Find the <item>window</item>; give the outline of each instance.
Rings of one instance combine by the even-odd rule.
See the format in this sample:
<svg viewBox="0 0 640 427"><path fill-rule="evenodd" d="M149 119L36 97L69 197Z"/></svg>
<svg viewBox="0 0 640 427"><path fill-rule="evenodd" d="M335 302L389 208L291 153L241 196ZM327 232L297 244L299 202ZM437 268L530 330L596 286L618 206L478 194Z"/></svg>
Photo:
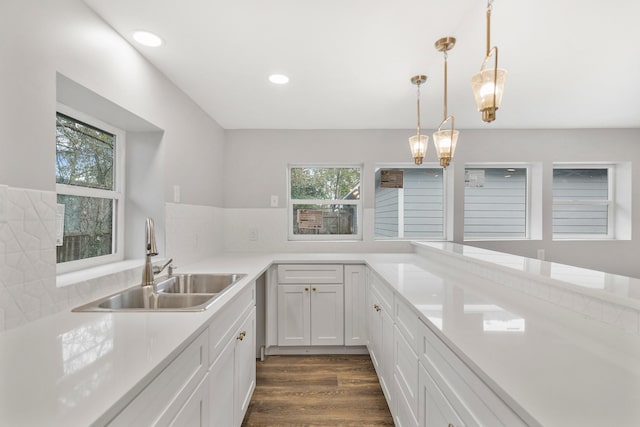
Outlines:
<svg viewBox="0 0 640 427"><path fill-rule="evenodd" d="M121 189L123 166L122 162L124 138L123 132L59 105L59 111L56 115L56 186L58 207L60 220L57 241L57 255L58 271L62 272L123 259L122 240L121 236L124 207Z"/></svg>
<svg viewBox="0 0 640 427"><path fill-rule="evenodd" d="M443 239L445 234L444 207L444 186L443 171L441 167L431 168L404 167L406 168L377 168L375 176L375 238L380 239L417 239L422 238Z"/></svg>
<svg viewBox="0 0 640 427"><path fill-rule="evenodd" d="M289 171L289 236L291 240L331 240L362 239L361 220L361 166L335 167L301 166L290 166Z"/></svg>
<svg viewBox="0 0 640 427"><path fill-rule="evenodd" d="M528 169L524 167L466 167L465 172L464 218L464 239L522 239L528 237Z"/></svg>
<svg viewBox="0 0 640 427"><path fill-rule="evenodd" d="M613 216L612 187L613 167L572 167L556 166L553 171L553 214L552 221L554 238L607 238L612 236L613 228L611 223Z"/></svg>

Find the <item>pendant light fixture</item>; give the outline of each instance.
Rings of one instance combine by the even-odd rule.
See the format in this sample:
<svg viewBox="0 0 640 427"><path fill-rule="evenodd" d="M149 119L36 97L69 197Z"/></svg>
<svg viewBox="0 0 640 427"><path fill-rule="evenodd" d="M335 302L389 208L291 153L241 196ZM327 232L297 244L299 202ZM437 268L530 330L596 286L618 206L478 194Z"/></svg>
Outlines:
<svg viewBox="0 0 640 427"><path fill-rule="evenodd" d="M486 12L486 21L487 25L486 32L486 54L479 72L472 76L471 84L478 110L482 113L482 120L486 122L491 122L495 120L496 116L496 111L499 107L501 103L507 72L503 69L498 69L498 50L497 46L491 47L490 38L490 28L492 5L493 1L489 0ZM494 64L493 68L486 69L486 67L493 53L494 59Z"/></svg>
<svg viewBox="0 0 640 427"><path fill-rule="evenodd" d="M458 139L459 134L458 130L454 130L454 115L447 115L447 62L448 56L447 52L455 46L456 39L452 37L444 37L435 42L435 46L437 50L444 53L444 110L443 119L439 126L437 131L433 135L436 152L440 161L440 165L445 168L449 165L454 154ZM450 121L450 129L442 129L445 124Z"/></svg>
<svg viewBox="0 0 640 427"><path fill-rule="evenodd" d="M416 75L411 78L411 82L417 86L417 130L416 135L409 138L409 143L412 156L416 165L421 165L424 157L426 156L428 145L428 136L421 134L420 113L420 85L427 81L427 76L423 75Z"/></svg>

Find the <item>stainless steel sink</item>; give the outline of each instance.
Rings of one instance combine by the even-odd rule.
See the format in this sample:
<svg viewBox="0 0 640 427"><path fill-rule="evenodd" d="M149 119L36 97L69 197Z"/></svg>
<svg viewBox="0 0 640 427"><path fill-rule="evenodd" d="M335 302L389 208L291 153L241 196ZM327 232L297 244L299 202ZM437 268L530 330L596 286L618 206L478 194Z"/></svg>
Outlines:
<svg viewBox="0 0 640 427"><path fill-rule="evenodd" d="M155 293L152 286L136 286L73 309L74 312L97 311L116 311L120 312L151 311L155 312L168 311L199 311L206 310L221 293L246 275L242 274L181 274L157 279L155 283Z"/></svg>
<svg viewBox="0 0 640 427"><path fill-rule="evenodd" d="M175 294L218 294L247 275L245 274L178 274L170 276L165 282L159 283L157 288L159 292Z"/></svg>
<svg viewBox="0 0 640 427"><path fill-rule="evenodd" d="M158 292L153 292L151 286L137 286L73 309L74 312L95 311L128 311L132 312L139 311L152 311L156 312L167 311L202 311L208 308L210 304L214 301L217 295L213 294L170 294Z"/></svg>

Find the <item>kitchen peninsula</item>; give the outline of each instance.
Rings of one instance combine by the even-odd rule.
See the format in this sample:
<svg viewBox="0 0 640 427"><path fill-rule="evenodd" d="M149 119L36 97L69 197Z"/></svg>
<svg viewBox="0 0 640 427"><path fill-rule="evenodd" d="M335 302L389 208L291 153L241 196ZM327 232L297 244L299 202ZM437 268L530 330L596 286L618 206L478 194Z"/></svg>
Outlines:
<svg viewBox="0 0 640 427"><path fill-rule="evenodd" d="M292 254L227 254L182 267L190 272L236 272L248 275L219 297L207 311L191 313L60 313L0 334L0 425L108 425L183 353L200 340L208 326L230 304L252 287L256 279L280 264L335 264L362 265L369 269L367 307L372 296L391 295L396 338L415 332L425 332L427 347L422 349L419 337L406 345L414 349L416 378L422 368L430 385L461 418L515 420L522 425L632 426L640 423L640 328L640 284L638 280L449 243L414 243L414 253ZM400 379L403 367L394 368L387 397L394 417L413 416L412 422L423 422L422 399L408 395ZM460 402L452 401L454 395L460 396Z"/></svg>

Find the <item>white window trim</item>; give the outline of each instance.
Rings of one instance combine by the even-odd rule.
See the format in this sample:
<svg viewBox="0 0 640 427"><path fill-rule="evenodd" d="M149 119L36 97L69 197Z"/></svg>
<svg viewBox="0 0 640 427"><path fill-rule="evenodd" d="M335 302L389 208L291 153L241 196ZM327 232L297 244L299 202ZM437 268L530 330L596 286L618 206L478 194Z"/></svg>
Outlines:
<svg viewBox="0 0 640 427"><path fill-rule="evenodd" d="M114 252L113 254L62 263L58 263L56 269L57 274L63 274L79 270L122 261L124 257L124 231L125 196L124 192L125 184L125 154L126 132L93 117L57 102L57 112L115 135L116 140L115 149L114 172L115 186L113 191L109 190L90 188L61 184L56 184L56 193L59 194L114 199L116 206L114 210L115 224L116 229L113 233L114 242L113 246Z"/></svg>
<svg viewBox="0 0 640 427"><path fill-rule="evenodd" d="M532 240L532 207L533 203L532 198L532 182L533 166L531 163L511 162L505 162L503 163L468 163L464 165L464 170L477 168L478 169L496 168L500 169L517 168L526 170L526 190L525 194L526 198L525 221L525 237L495 237L471 238L464 236L464 205L462 219L463 228L462 232L463 236L463 241L515 241ZM464 191L464 183L463 188ZM464 193L463 198L464 201Z"/></svg>
<svg viewBox="0 0 640 427"><path fill-rule="evenodd" d="M363 176L364 166L361 164L321 163L319 164L288 164L287 169L288 230L288 240L293 241L363 241L363 196L364 192L363 185ZM291 199L291 168L357 168L360 172L360 195L359 199L347 200L303 199ZM357 205L357 214L356 218L357 224L357 233L347 235L327 234L323 235L301 234L294 234L293 229L293 223L295 219L293 216L293 206L297 204L314 204L321 205L326 204Z"/></svg>
<svg viewBox="0 0 640 427"><path fill-rule="evenodd" d="M437 237L423 238L418 238L412 237L408 238L404 236L404 188L399 194L399 236L395 237L375 237L375 231L373 237L375 241L441 241L447 240L447 236L452 235L452 231L448 226L453 223L452 214L453 210L451 205L453 188L450 188L450 184L454 181L448 177L453 175L453 164L444 169L439 163L433 162L417 165L414 163L376 163L374 170L376 174L379 169L441 169L443 174L443 235ZM374 216L375 214L375 200L374 202Z"/></svg>
<svg viewBox="0 0 640 427"><path fill-rule="evenodd" d="M615 235L615 185L616 165L612 163L554 163L552 167L552 174L555 169L607 169L608 200L583 200L579 199L571 200L557 200L553 198L552 203L555 207L556 204L565 205L575 205L608 206L607 213L607 234L567 234L557 235L552 232L552 239L557 241L576 240L613 240Z"/></svg>

